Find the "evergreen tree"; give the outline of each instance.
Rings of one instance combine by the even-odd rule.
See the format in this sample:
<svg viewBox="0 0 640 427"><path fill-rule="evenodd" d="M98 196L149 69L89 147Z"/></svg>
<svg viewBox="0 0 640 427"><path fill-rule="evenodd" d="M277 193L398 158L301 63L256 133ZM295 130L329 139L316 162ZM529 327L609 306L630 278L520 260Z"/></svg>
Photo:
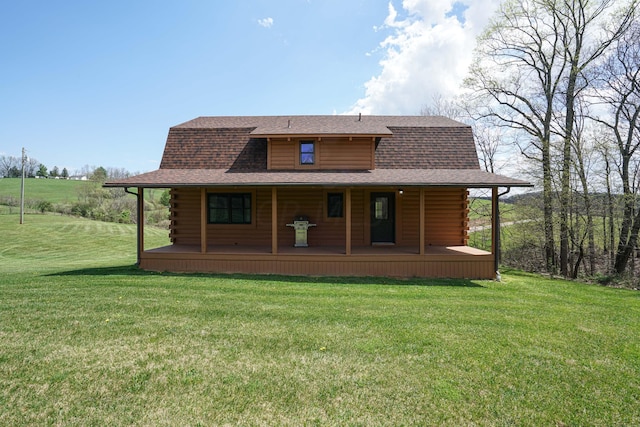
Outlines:
<svg viewBox="0 0 640 427"><path fill-rule="evenodd" d="M36 176L41 177L47 177L48 175L46 166L42 164L40 164L36 173Z"/></svg>
<svg viewBox="0 0 640 427"><path fill-rule="evenodd" d="M104 183L108 177L106 169L103 167L99 167L95 169L91 175L90 179L93 181L97 182Z"/></svg>

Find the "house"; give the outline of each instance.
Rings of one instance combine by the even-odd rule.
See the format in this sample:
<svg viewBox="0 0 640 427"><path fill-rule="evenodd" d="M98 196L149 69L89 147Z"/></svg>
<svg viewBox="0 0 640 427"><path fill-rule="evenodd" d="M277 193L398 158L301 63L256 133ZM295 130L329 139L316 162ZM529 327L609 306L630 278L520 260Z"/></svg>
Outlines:
<svg viewBox="0 0 640 427"><path fill-rule="evenodd" d="M468 247L468 195L471 188L492 188L494 210L493 223L496 230L498 188L530 186L525 182L480 170L471 127L443 117L407 116L334 116L199 117L170 129L159 170L107 183L106 187L123 187L138 197L138 263L141 268L160 271L352 276L494 278L497 270L496 237L491 252ZM147 250L144 246L144 189L169 187L171 196L170 211L170 246Z"/></svg>

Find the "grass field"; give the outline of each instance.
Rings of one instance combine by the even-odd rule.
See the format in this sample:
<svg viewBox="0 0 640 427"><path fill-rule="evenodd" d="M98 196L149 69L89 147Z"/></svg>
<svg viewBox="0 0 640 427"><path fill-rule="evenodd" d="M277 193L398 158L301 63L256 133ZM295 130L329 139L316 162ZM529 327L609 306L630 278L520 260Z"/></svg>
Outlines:
<svg viewBox="0 0 640 427"><path fill-rule="evenodd" d="M640 425L640 292L600 287L511 272L503 274L504 281L355 279L166 274L148 273L135 270L135 226L96 222L53 215L29 215L21 227L16 215L0 215L0 425L156 425L490 425L608 426ZM166 231L151 229L145 237L150 244L166 242Z"/></svg>
<svg viewBox="0 0 640 427"><path fill-rule="evenodd" d="M25 180L25 199L34 200L44 200L53 203L72 203L77 201L79 189L84 185L87 185L87 182L72 180L50 179L40 179L30 178ZM4 178L0 180L0 195L5 196L10 196L19 200L20 196L21 182L21 178Z"/></svg>
<svg viewBox="0 0 640 427"><path fill-rule="evenodd" d="M83 181L56 179L41 179L29 178L25 180L25 200L39 200L48 201L54 204L59 203L66 204L70 204L78 201L78 193L83 186L92 185L96 184L89 181ZM21 178L2 178L0 181L0 196L10 196L16 199L20 198ZM161 196L163 189L149 189L145 191L145 199L151 199L158 200Z"/></svg>

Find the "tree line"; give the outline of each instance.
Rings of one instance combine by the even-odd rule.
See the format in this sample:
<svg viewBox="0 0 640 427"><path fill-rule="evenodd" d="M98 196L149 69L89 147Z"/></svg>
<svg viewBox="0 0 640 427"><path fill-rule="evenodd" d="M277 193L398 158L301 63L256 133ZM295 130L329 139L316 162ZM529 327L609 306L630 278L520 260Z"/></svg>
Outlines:
<svg viewBox="0 0 640 427"><path fill-rule="evenodd" d="M128 177L138 173L132 174L123 168L103 167L98 167L86 165L80 169L73 172L73 176L65 166L61 170L58 166L54 166L50 169L38 160L30 157L25 159L24 168L25 177L30 178L59 178L66 179L75 176L104 182L107 179L119 179ZM22 177L22 161L20 157L4 155L0 156L0 177L9 178L18 178Z"/></svg>
<svg viewBox="0 0 640 427"><path fill-rule="evenodd" d="M24 164L24 171L25 177L31 178L35 177L42 178L61 178L66 179L70 177L68 169L64 166L61 171L58 166L55 166L50 170L43 164L34 158L26 158ZM4 155L0 157L0 176L7 178L18 178L22 177L22 170L23 166L21 157L9 156Z"/></svg>
<svg viewBox="0 0 640 427"><path fill-rule="evenodd" d="M437 98L422 110L423 114L442 114L473 123L481 163L489 172L499 172L500 157L525 166L527 177L541 189L540 197L525 199L538 201L541 221L531 221L529 227L542 223L540 245L525 256L541 254L541 269L568 277L575 277L579 274L623 276L630 273L629 265L634 262L640 228L640 65L639 0L506 0L479 38L460 99L452 100Z"/></svg>

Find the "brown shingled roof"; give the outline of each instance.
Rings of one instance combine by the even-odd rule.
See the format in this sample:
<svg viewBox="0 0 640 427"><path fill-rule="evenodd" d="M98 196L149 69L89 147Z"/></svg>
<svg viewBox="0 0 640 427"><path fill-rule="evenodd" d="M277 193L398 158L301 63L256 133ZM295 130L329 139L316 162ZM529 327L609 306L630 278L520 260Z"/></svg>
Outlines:
<svg viewBox="0 0 640 427"><path fill-rule="evenodd" d="M233 168L255 170L266 170L267 147L265 139L250 138L249 134L253 128L191 128L175 127L170 129L161 163L160 169L200 168L223 169Z"/></svg>
<svg viewBox="0 0 640 427"><path fill-rule="evenodd" d="M465 170L439 169L431 170L409 169L378 169L367 171L309 171L273 172L269 171L257 172L238 172L221 169L162 169L105 184L108 187L153 187L164 188L184 186L287 186L310 185L345 186L447 186L484 188L502 186L530 186L527 182L479 170L469 169Z"/></svg>
<svg viewBox="0 0 640 427"><path fill-rule="evenodd" d="M196 168L266 170L267 155L266 138L270 136L303 135L366 135L380 138L376 150L376 168L423 168L478 169L479 165L470 126L442 117L412 116L335 116L267 116L245 117L201 117L171 128L167 140L160 168Z"/></svg>
<svg viewBox="0 0 640 427"><path fill-rule="evenodd" d="M453 127L389 127L393 134L393 138L382 138L377 146L375 156L375 168L400 169L480 169L471 127L465 126Z"/></svg>
<svg viewBox="0 0 640 427"><path fill-rule="evenodd" d="M177 186L214 185L397 185L489 187L502 186L529 186L526 182L484 172L480 170L471 128L467 125L444 117L406 116L254 116L200 117L170 128L159 170L106 184L108 186L173 187ZM274 136L291 136L312 135L371 136L376 138L375 169L368 171L311 171L299 172L267 171L267 139Z"/></svg>
<svg viewBox="0 0 640 427"><path fill-rule="evenodd" d="M363 133L369 135L378 131L389 134L384 128L391 126L400 127L454 127L467 126L459 122L440 116L370 116L326 115L300 116L294 115L290 116L225 116L199 117L176 126L174 128L192 129L213 128L256 128L256 135L268 136L270 130L277 134L284 130L288 134L293 131L302 134L339 134L343 133L352 134Z"/></svg>

